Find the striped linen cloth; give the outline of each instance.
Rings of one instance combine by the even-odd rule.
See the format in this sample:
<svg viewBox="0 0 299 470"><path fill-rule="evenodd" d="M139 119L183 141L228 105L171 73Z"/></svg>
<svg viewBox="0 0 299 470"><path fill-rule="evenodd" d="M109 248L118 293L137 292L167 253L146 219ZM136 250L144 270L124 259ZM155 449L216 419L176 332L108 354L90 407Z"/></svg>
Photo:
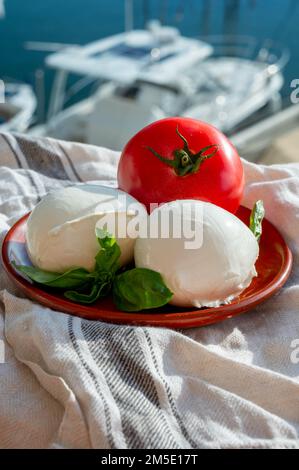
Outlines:
<svg viewBox="0 0 299 470"><path fill-rule="evenodd" d="M0 366L0 448L168 448L172 449L219 448L299 448L299 355L294 348L299 346L299 278L298 262L299 250L299 165L263 167L244 162L246 180L245 205L251 206L256 199L264 199L268 218L280 228L292 248L295 258L293 274L286 287L277 295L248 313L212 326L184 331L114 325L84 320L50 310L25 298L6 277L2 267L0 271L0 338L5 350L4 362ZM114 186L119 154L102 148L17 135L3 134L0 138L0 241L14 221L31 209L50 190L84 181L95 181Z"/></svg>

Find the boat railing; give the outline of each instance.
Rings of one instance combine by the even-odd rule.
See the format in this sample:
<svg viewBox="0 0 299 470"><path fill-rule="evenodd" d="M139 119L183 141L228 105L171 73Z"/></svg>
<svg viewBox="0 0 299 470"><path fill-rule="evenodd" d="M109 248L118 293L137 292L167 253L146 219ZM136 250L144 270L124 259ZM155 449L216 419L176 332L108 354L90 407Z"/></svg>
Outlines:
<svg viewBox="0 0 299 470"><path fill-rule="evenodd" d="M207 42L213 46L213 52L212 57L222 57L224 56L235 57L262 62L272 68L273 72L275 67L276 72L283 70L290 58L290 53L287 47L284 46L276 40L266 39L262 42L251 36L241 35L209 35L207 36L200 36L199 39Z"/></svg>

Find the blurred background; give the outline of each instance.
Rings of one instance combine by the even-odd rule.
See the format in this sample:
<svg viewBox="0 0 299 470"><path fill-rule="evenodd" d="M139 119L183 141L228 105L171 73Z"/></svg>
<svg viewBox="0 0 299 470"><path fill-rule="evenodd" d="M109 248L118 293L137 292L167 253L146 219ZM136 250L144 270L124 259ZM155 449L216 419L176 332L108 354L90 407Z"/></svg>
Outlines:
<svg viewBox="0 0 299 470"><path fill-rule="evenodd" d="M19 132L85 142L120 150L132 134L148 123L167 116L182 115L204 120L213 124L229 136L245 159L267 163L299 161L299 50L298 46L299 0L63 0L22 0L0 0L0 34L1 48L0 77L5 93L0 102L0 130Z"/></svg>

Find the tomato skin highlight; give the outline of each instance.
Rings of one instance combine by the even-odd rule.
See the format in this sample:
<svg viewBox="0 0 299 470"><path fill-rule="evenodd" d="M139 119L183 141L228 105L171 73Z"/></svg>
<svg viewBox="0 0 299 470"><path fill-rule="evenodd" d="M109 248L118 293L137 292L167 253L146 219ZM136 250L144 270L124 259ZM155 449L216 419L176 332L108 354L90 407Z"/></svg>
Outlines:
<svg viewBox="0 0 299 470"><path fill-rule="evenodd" d="M120 189L130 194L146 206L150 211L150 205L163 203L179 199L196 199L210 202L223 208L234 214L240 205L244 189L244 176L242 163L237 151L224 134L209 124L189 118L174 117L160 120L148 125L131 138L124 148L122 152L118 168L118 185ZM197 172L183 176L176 174L175 170L156 157L148 148L149 146L165 158L174 159L174 150L183 148L184 144L178 134L177 130L183 135L188 142L190 150L195 154L207 146L218 145L218 150L211 158L204 161Z"/></svg>

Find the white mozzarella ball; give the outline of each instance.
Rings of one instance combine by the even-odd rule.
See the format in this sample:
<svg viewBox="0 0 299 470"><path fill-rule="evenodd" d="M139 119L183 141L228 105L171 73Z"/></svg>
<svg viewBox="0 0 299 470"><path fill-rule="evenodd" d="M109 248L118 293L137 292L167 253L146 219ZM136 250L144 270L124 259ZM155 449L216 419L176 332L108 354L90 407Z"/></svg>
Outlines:
<svg viewBox="0 0 299 470"><path fill-rule="evenodd" d="M123 265L133 260L135 238L126 235L126 229L128 222L134 217L136 209L145 215L146 209L132 197L125 193L116 189L95 184L84 184L48 193L33 210L27 222L26 241L28 253L33 265L41 269L56 272L63 272L74 267L82 267L93 271L95 264L95 257L100 248L95 232L96 225L103 228L108 219L108 232L111 223L115 228L115 235L121 250L120 262ZM118 237L117 227L122 227L124 236Z"/></svg>
<svg viewBox="0 0 299 470"><path fill-rule="evenodd" d="M155 238L151 235L144 236L146 229L143 230L143 235L136 241L134 254L136 266L151 269L159 272L170 290L174 293L171 303L178 306L187 307L213 307L228 303L248 286L256 274L255 265L259 252L259 246L253 234L248 227L235 216L223 209L213 204L199 201L179 200L161 206L153 211L149 217L147 222L154 234L159 232L159 237ZM159 231L155 230L155 226L166 220L171 211L172 216L170 220L173 225L188 223L191 230L189 234L178 237L170 231L170 238L164 238ZM197 242L191 244L191 233Z"/></svg>

